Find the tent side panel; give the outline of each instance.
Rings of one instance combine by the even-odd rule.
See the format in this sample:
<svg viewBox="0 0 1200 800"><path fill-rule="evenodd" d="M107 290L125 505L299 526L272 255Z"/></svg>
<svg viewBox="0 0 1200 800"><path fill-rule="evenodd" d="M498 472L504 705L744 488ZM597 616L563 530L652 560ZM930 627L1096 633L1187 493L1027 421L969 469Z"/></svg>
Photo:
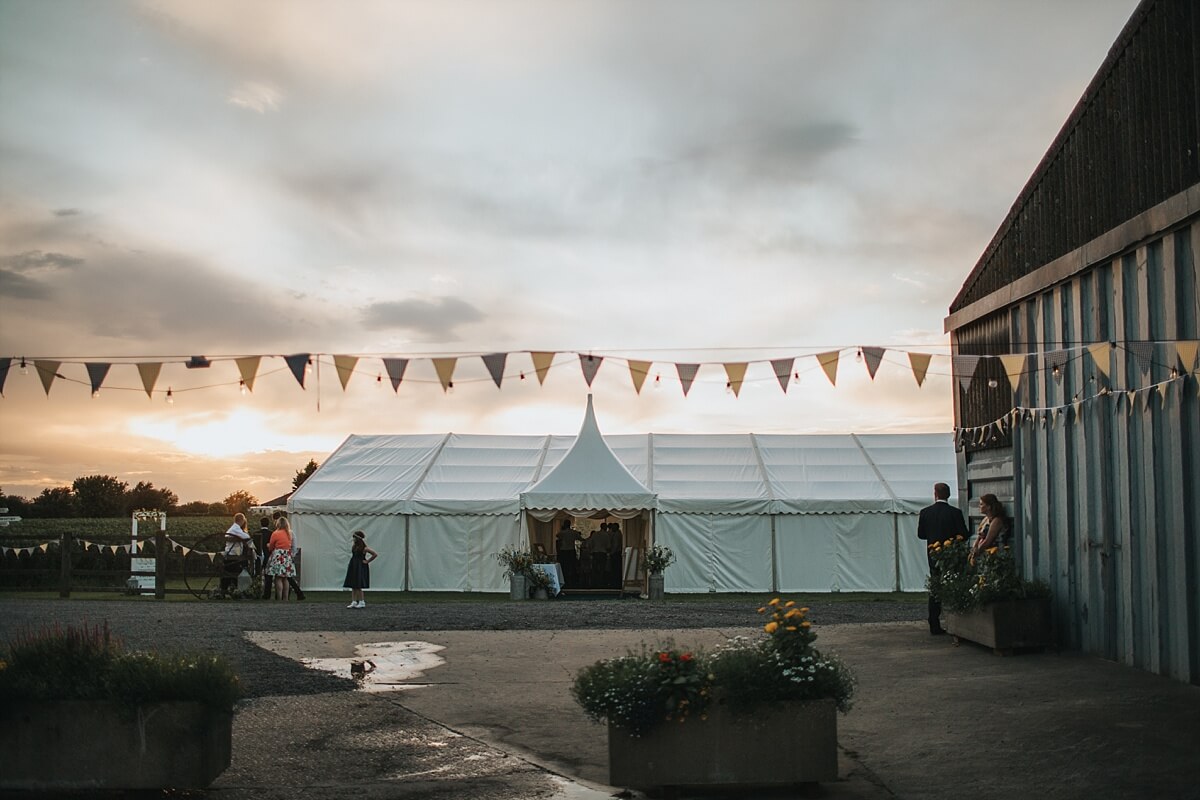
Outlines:
<svg viewBox="0 0 1200 800"><path fill-rule="evenodd" d="M712 517L700 514L658 514L655 521L655 541L670 548L676 555L676 562L664 572L664 587L667 592L694 593L709 592L712 588L712 563L710 549Z"/></svg>
<svg viewBox="0 0 1200 800"><path fill-rule="evenodd" d="M502 549L508 547L529 547L528 543L523 543L522 532L519 515L507 516L468 517L469 533L468 591L485 592L509 592L509 582L504 576L503 568L494 556Z"/></svg>
<svg viewBox="0 0 1200 800"><path fill-rule="evenodd" d="M399 515L372 516L316 514L297 512L291 515L297 543L302 550L302 566L301 585L307 590L338 590L342 588L349 559L351 534L356 530L362 530L369 546L379 553L379 559L371 565L371 585L373 589L400 590L403 586L404 562L404 517Z"/></svg>
<svg viewBox="0 0 1200 800"><path fill-rule="evenodd" d="M836 536L827 526L830 517L823 515L780 515L775 518L777 537L777 556L779 560L779 587L781 592L831 592L836 579Z"/></svg>
<svg viewBox="0 0 1200 800"><path fill-rule="evenodd" d="M828 515L825 520L836 539L836 578L833 591L891 592L894 588L896 565L893 518L891 514L865 514Z"/></svg>
<svg viewBox="0 0 1200 800"><path fill-rule="evenodd" d="M739 516L715 516L710 518L713 572L711 585L716 592L746 592L769 591L772 585L771 540L771 521L768 515Z"/></svg>
<svg viewBox="0 0 1200 800"><path fill-rule="evenodd" d="M410 588L415 591L466 591L468 587L470 531L485 517L447 516L415 516L410 518ZM400 588L403 582L398 582L394 588Z"/></svg>
<svg viewBox="0 0 1200 800"><path fill-rule="evenodd" d="M922 592L926 590L926 583L929 573L925 542L916 537L918 515L912 514L897 514L898 526L900 565L900 590L907 592Z"/></svg>

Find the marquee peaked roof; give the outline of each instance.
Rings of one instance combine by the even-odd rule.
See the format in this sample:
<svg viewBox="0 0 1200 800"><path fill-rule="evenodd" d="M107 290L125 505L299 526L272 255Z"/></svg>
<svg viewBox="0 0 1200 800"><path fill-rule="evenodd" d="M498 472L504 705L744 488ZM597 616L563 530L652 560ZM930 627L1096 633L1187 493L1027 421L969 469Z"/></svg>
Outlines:
<svg viewBox="0 0 1200 800"><path fill-rule="evenodd" d="M655 508L657 496L643 485L616 456L601 435L595 418L592 395L588 394L585 416L579 433L569 451L547 474L520 495L521 506L527 509L593 511L600 510L634 510Z"/></svg>

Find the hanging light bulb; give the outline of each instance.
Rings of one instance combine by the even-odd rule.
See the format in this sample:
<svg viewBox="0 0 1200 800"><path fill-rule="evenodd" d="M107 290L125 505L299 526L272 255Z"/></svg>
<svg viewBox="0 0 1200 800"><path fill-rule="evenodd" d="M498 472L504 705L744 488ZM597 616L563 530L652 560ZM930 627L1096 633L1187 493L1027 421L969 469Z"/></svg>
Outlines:
<svg viewBox="0 0 1200 800"><path fill-rule="evenodd" d="M454 385L453 381L448 381L447 383L446 394L450 394L454 393Z"/></svg>
<svg viewBox="0 0 1200 800"><path fill-rule="evenodd" d="M988 380L987 384L989 388L993 388L993 389L998 387L998 381L994 378Z"/></svg>
<svg viewBox="0 0 1200 800"><path fill-rule="evenodd" d="M166 396L166 402L169 406L174 404L174 397L172 388L168 388Z"/></svg>
<svg viewBox="0 0 1200 800"><path fill-rule="evenodd" d="M92 399L98 398L100 392L98 388L94 390L93 390L91 394Z"/></svg>
<svg viewBox="0 0 1200 800"><path fill-rule="evenodd" d="M1053 368L1053 378L1057 379L1061 378L1061 368L1056 364Z"/></svg>
<svg viewBox="0 0 1200 800"><path fill-rule="evenodd" d="M248 390L244 379L239 380L239 391L242 396L246 396L248 394Z"/></svg>
<svg viewBox="0 0 1200 800"><path fill-rule="evenodd" d="M662 385L661 374L656 374L655 381L653 387L656 390L660 390Z"/></svg>
<svg viewBox="0 0 1200 800"><path fill-rule="evenodd" d="M863 357L863 353L860 347L856 353L855 359L857 363L862 363Z"/></svg>
<svg viewBox="0 0 1200 800"><path fill-rule="evenodd" d="M26 360L24 357L21 357L20 362L20 373L23 375L28 375L28 370Z"/></svg>
<svg viewBox="0 0 1200 800"><path fill-rule="evenodd" d="M382 376L381 374L377 374L376 382L378 387L382 385Z"/></svg>
<svg viewBox="0 0 1200 800"><path fill-rule="evenodd" d="M308 358L306 365L306 374L311 375L313 371L313 358Z"/></svg>
<svg viewBox="0 0 1200 800"><path fill-rule="evenodd" d="M732 384L729 380L728 382L727 380L725 388L727 394L732 394Z"/></svg>
<svg viewBox="0 0 1200 800"><path fill-rule="evenodd" d="M524 372L523 371L519 373L519 377L521 381L527 380Z"/></svg>

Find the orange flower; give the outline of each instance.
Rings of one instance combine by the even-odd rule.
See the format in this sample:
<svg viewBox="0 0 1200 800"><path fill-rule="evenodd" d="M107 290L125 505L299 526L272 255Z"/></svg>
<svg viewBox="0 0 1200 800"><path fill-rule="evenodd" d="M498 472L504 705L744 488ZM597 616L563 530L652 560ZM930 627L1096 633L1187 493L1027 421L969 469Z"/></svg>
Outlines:
<svg viewBox="0 0 1200 800"><path fill-rule="evenodd" d="M793 600L789 600L785 605L786 608L790 608L794 606L795 605L795 601Z"/></svg>
<svg viewBox="0 0 1200 800"><path fill-rule="evenodd" d="M811 623L808 621L804 621L800 623L801 627L806 629L810 627L811 627Z"/></svg>
<svg viewBox="0 0 1200 800"><path fill-rule="evenodd" d="M686 662L693 660L693 654L689 652L684 652L680 657L681 660Z"/></svg>
<svg viewBox="0 0 1200 800"><path fill-rule="evenodd" d="M786 629L788 631L796 631L798 627L794 626L787 626Z"/></svg>
<svg viewBox="0 0 1200 800"><path fill-rule="evenodd" d="M764 626L764 630L769 634L773 633L779 628L779 624L773 621L768 623Z"/></svg>
<svg viewBox="0 0 1200 800"><path fill-rule="evenodd" d="M768 605L773 606L778 606L781 602L780 598L776 597L769 601Z"/></svg>
<svg viewBox="0 0 1200 800"><path fill-rule="evenodd" d="M765 607L761 607L757 609L757 613L761 614L765 613L766 609Z"/></svg>
<svg viewBox="0 0 1200 800"><path fill-rule="evenodd" d="M792 608L785 614L785 618L791 618L797 616L802 616L802 612L798 609Z"/></svg>
<svg viewBox="0 0 1200 800"><path fill-rule="evenodd" d="M801 613L807 613L809 610L809 608L807 607L803 607L800 609Z"/></svg>

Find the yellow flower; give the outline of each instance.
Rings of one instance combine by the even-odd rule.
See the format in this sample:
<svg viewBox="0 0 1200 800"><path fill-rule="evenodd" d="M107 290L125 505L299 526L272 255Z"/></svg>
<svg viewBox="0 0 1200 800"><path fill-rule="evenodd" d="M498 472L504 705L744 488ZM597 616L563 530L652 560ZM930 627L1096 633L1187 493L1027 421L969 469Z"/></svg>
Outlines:
<svg viewBox="0 0 1200 800"><path fill-rule="evenodd" d="M992 548L988 548L986 552L989 554L994 554L998 551L998 547L990 547Z"/></svg>
<svg viewBox="0 0 1200 800"><path fill-rule="evenodd" d="M779 628L779 624L773 621L768 623L764 626L764 630L769 634L773 633Z"/></svg>
<svg viewBox="0 0 1200 800"><path fill-rule="evenodd" d="M790 600L785 604L785 608L790 608L794 606L795 605L795 601L794 600Z"/></svg>
<svg viewBox="0 0 1200 800"><path fill-rule="evenodd" d="M761 614L765 612L767 608L763 607L761 607L757 609L757 613Z"/></svg>
<svg viewBox="0 0 1200 800"><path fill-rule="evenodd" d="M773 606L778 606L781 602L780 598L776 597L769 601L768 605Z"/></svg>
<svg viewBox="0 0 1200 800"><path fill-rule="evenodd" d="M803 607L799 610L802 614L806 613L810 610L809 609L808 607Z"/></svg>
<svg viewBox="0 0 1200 800"><path fill-rule="evenodd" d="M964 539L965 538L961 535L959 535L956 537L956 541L963 541Z"/></svg>
<svg viewBox="0 0 1200 800"><path fill-rule="evenodd" d="M788 631L796 631L798 627L794 626L787 626L786 629Z"/></svg>
<svg viewBox="0 0 1200 800"><path fill-rule="evenodd" d="M785 614L785 618L791 618L797 616L802 616L802 612L798 609L792 608Z"/></svg>
<svg viewBox="0 0 1200 800"><path fill-rule="evenodd" d="M800 623L800 627L804 628L808 629L807 628L811 627L811 623L808 621L804 621Z"/></svg>

